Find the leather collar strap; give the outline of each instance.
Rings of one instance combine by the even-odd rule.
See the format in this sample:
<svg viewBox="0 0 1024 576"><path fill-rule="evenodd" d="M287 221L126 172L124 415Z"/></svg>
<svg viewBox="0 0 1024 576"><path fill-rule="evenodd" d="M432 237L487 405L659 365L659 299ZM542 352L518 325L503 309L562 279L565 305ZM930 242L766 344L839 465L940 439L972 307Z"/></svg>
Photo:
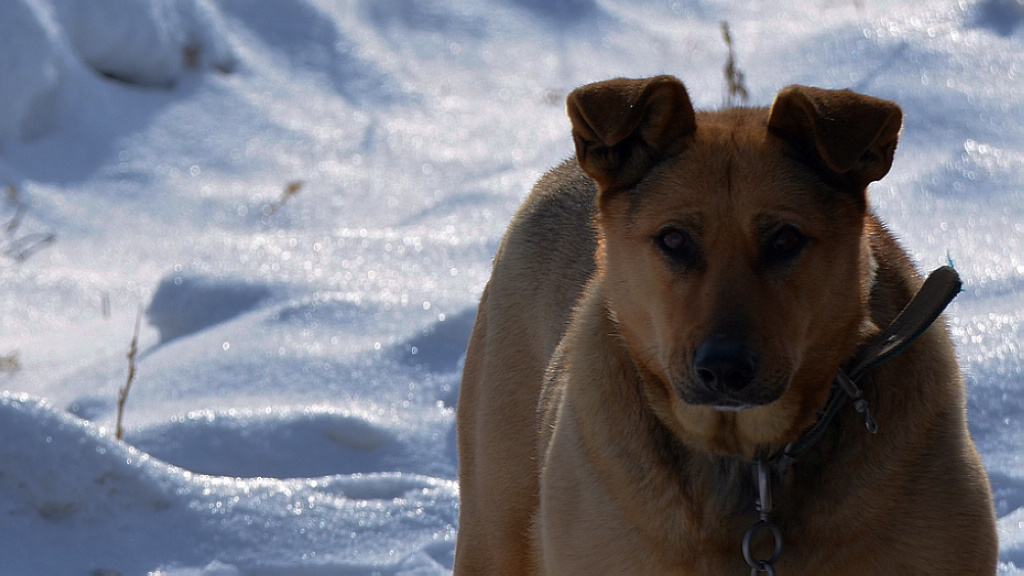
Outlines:
<svg viewBox="0 0 1024 576"><path fill-rule="evenodd" d="M933 271L913 298L886 329L859 351L838 371L823 412L816 423L795 442L789 444L770 457L755 459L756 508L760 519L747 530L742 541L743 557L750 567L752 576L763 573L776 576L775 565L782 553L782 531L771 519L772 508L772 481L785 475L789 468L819 440L838 412L849 400L853 400L855 410L864 415L867 429L872 433L877 432L877 425L871 416L867 404L856 382L867 371L885 362L915 341L935 320L961 290L962 284L954 268L944 266ZM753 552L753 542L759 538L769 540L773 549L769 558L758 559Z"/></svg>
<svg viewBox="0 0 1024 576"><path fill-rule="evenodd" d="M877 427L856 383L867 371L882 364L903 350L918 338L936 319L962 289L962 283L957 273L952 267L944 266L933 271L912 299L887 328L867 346L863 348L839 370L822 414L816 424L806 431L799 440L788 445L768 460L778 462L778 468L782 473L820 438L836 414L845 404L847 400L853 400L855 409L864 415L866 427L873 433L877 432Z"/></svg>

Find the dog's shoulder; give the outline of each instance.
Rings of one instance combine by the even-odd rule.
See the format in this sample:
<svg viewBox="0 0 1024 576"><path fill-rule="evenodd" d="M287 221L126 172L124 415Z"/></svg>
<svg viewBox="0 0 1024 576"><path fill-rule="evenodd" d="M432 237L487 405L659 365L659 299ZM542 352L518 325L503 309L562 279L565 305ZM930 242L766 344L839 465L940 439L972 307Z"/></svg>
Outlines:
<svg viewBox="0 0 1024 576"><path fill-rule="evenodd" d="M531 360L541 368L546 364L568 324L571 311L584 286L595 270L594 255L597 244L594 226L596 186L582 171L574 159L570 159L549 171L540 179L514 216L495 257L493 271L487 287L486 302L481 308L492 328L488 333L503 346L518 339L532 351Z"/></svg>
<svg viewBox="0 0 1024 576"><path fill-rule="evenodd" d="M870 308L872 319L878 326L887 326L911 299L923 282L918 270L896 237L875 213L869 213L865 229L865 235L870 245L871 263L871 275Z"/></svg>
<svg viewBox="0 0 1024 576"><path fill-rule="evenodd" d="M513 219L510 229L510 236L522 229L526 234L524 239L535 242L562 239L574 241L585 231L593 242L592 221L596 211L595 201L597 193L596 185L580 168L575 158L570 158L546 173L541 177Z"/></svg>

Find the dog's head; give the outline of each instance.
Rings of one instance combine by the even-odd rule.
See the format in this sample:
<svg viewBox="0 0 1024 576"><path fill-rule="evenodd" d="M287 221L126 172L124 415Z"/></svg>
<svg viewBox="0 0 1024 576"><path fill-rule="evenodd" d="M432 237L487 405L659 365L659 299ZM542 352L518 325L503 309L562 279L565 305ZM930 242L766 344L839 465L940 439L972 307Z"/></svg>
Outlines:
<svg viewBox="0 0 1024 576"><path fill-rule="evenodd" d="M850 92L792 86L780 91L770 109L738 109L696 114L682 83L665 76L640 80L619 79L585 86L569 94L568 105L579 164L598 185L598 265L609 308L643 378L647 397L660 417L686 442L709 451L752 456L759 446L780 444L795 439L822 405L837 369L870 327L866 314L872 262L865 237L866 185L884 176L890 168L903 114L894 103Z"/></svg>

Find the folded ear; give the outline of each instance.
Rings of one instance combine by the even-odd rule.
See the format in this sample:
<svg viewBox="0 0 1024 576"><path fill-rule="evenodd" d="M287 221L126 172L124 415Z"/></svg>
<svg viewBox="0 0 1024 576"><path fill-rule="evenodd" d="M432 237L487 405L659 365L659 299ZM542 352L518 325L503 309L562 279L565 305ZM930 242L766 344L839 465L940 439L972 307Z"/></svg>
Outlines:
<svg viewBox="0 0 1024 576"><path fill-rule="evenodd" d="M683 138L696 130L694 111L685 87L678 79L668 75L645 79L617 79L585 85L571 92L567 99L567 109L572 125L577 157L580 166L598 185L603 198L608 192L631 187L656 163L680 151L685 143Z"/></svg>
<svg viewBox="0 0 1024 576"><path fill-rule="evenodd" d="M871 182L881 179L890 169L902 122L902 110L893 102L855 93L849 90L829 90L800 86L789 86L778 93L770 110L768 124L769 130L789 142L802 152L819 161L824 168L861 190Z"/></svg>

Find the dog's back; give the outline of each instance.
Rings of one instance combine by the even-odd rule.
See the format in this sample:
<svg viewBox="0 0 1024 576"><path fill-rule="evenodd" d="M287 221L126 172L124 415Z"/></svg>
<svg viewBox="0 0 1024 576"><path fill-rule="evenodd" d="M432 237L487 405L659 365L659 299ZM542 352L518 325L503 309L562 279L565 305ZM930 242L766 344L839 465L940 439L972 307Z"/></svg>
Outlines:
<svg viewBox="0 0 1024 576"><path fill-rule="evenodd" d="M544 175L514 217L496 255L492 276L482 296L467 353L458 406L458 435L460 496L462 501L489 502L504 509L497 515L491 507L462 507L460 515L460 533L475 535L471 548L459 539L456 571L465 574L522 574L520 567L529 564L530 529L537 498L539 472L535 442L536 408L546 366L566 327L577 296L593 272L596 242L592 227L595 208L596 187L572 159Z"/></svg>

